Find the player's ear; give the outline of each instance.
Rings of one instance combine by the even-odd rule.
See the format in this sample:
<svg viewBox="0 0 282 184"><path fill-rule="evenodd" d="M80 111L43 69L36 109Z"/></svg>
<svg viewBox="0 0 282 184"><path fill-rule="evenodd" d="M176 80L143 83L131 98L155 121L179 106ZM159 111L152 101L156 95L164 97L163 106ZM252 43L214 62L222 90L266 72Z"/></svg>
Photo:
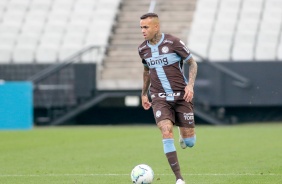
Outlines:
<svg viewBox="0 0 282 184"><path fill-rule="evenodd" d="M156 23L155 26L156 31L160 30L159 29L159 23Z"/></svg>

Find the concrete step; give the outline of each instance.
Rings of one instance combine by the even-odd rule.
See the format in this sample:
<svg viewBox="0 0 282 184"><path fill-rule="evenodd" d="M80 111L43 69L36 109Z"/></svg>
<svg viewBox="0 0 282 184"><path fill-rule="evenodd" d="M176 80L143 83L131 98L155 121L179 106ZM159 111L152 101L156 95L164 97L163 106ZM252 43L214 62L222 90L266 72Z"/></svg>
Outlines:
<svg viewBox="0 0 282 184"><path fill-rule="evenodd" d="M187 11L194 10L195 8L195 4L189 3L185 3L179 4L171 3L169 4L161 4L157 7L156 12L157 13L161 11L185 11L183 10ZM140 10L148 10L149 5L145 4L140 5L138 6L134 4L127 4L121 7L123 8L120 9L127 11L125 10L132 11L134 10L140 12ZM148 11L143 11L143 14L147 12Z"/></svg>
<svg viewBox="0 0 282 184"><path fill-rule="evenodd" d="M101 79L97 81L97 88L100 90L125 90L129 89L131 90L133 89L140 90L140 94L142 89L143 83L142 78L136 79L130 79L126 78L128 79Z"/></svg>
<svg viewBox="0 0 282 184"><path fill-rule="evenodd" d="M131 25L122 24L124 25L117 26L114 31L116 37L117 36L123 35L120 37L133 38L136 36L137 39L139 37L140 40L143 39L142 33L140 28L138 27L140 26L128 27L126 27ZM162 24L161 25L161 31L166 33L175 32L180 32L184 30L190 29L191 23L192 22L166 22Z"/></svg>
<svg viewBox="0 0 282 184"><path fill-rule="evenodd" d="M120 47L120 48L112 46L109 50L108 55L106 56L111 57L126 56L138 56L138 47Z"/></svg>
<svg viewBox="0 0 282 184"><path fill-rule="evenodd" d="M141 37L143 41L143 36L141 32L142 31L134 33L133 32L130 34L125 34L119 33L121 34L116 34L114 38L113 36L113 39L135 39L136 41L136 38L139 42L140 41L142 40L140 39Z"/></svg>
<svg viewBox="0 0 282 184"><path fill-rule="evenodd" d="M130 46L135 47L137 48L142 42L136 39L115 39L115 38L109 42L113 45L132 45Z"/></svg>
<svg viewBox="0 0 282 184"><path fill-rule="evenodd" d="M150 1L146 1L134 0L123 0L123 5L131 5L135 6L139 5L137 6L145 5L149 5L150 3Z"/></svg>
<svg viewBox="0 0 282 184"><path fill-rule="evenodd" d="M100 75L100 79L134 79L138 79L142 78L143 74L143 67L142 66L140 67L133 68L133 67L124 68L126 67L120 68L105 68L101 71Z"/></svg>
<svg viewBox="0 0 282 184"><path fill-rule="evenodd" d="M136 88L142 88L143 65L138 53L138 47L144 40L140 27L140 16L148 12L150 1L130 0L123 0L121 8L117 18L117 22L114 29L113 35L110 41L110 46L103 62L103 69L99 72L102 83L101 81L98 86L105 88ZM171 34L180 38L185 42L187 38L187 34L189 30L192 21L193 13L196 4L196 0L175 0L171 1L168 0L164 1L157 1L157 6L155 11L159 16L161 20L161 30L162 32Z"/></svg>
<svg viewBox="0 0 282 184"><path fill-rule="evenodd" d="M160 6L164 4L177 5L189 4L191 5L195 4L196 0L175 0L171 1L168 0L164 2L159 1L157 2L157 6ZM149 5L150 3L150 1L146 1L134 0L123 0L123 5L127 5L128 6L133 5L131 6L142 5Z"/></svg>
<svg viewBox="0 0 282 184"><path fill-rule="evenodd" d="M176 18L180 18L193 15L193 11L187 11L189 10L180 13L178 10L169 10L171 11L166 11L163 13L158 13L159 18L162 20L166 18L174 19L176 22ZM130 20L135 20L136 16L138 19L136 20L140 20L140 16L147 12L141 11L124 11L119 13L118 18L119 20L123 18L132 19Z"/></svg>
<svg viewBox="0 0 282 184"><path fill-rule="evenodd" d="M130 29L126 28L121 28L119 27L115 28L114 33L117 34L121 34L136 33L141 33L140 27L138 22L136 25L137 26Z"/></svg>
<svg viewBox="0 0 282 184"><path fill-rule="evenodd" d="M119 58L118 61L116 58L112 58L110 57L106 59L107 60L103 62L104 69L105 68L126 68L130 67L134 68L138 68L143 65L141 61L141 59L135 58L130 58L132 59L127 58L121 59L123 58Z"/></svg>

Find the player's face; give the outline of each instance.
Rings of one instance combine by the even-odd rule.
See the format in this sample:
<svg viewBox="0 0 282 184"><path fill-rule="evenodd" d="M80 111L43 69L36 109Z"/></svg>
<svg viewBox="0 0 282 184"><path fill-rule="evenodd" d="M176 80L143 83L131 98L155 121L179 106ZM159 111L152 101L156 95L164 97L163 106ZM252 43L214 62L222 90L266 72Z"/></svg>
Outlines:
<svg viewBox="0 0 282 184"><path fill-rule="evenodd" d="M148 18L140 20L140 26L142 34L145 40L149 40L153 39L158 30L158 26L156 22L152 19L151 18Z"/></svg>

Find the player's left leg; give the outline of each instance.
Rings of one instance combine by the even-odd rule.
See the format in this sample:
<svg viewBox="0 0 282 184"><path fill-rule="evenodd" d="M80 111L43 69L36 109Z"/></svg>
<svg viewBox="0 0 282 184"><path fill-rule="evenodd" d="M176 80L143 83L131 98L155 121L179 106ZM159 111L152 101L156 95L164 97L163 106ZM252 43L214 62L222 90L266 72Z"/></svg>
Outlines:
<svg viewBox="0 0 282 184"><path fill-rule="evenodd" d="M191 102L187 102L183 100L184 101L178 101L178 102L175 107L176 111L176 123L175 123L179 128L179 137L180 146L184 149L187 147L192 147L194 146L196 141L195 126L194 118L193 105Z"/></svg>
<svg viewBox="0 0 282 184"><path fill-rule="evenodd" d="M186 147L190 147L190 148L194 146L196 141L196 139L195 128L181 127L179 127L180 140L179 138L179 140L181 148L185 149Z"/></svg>

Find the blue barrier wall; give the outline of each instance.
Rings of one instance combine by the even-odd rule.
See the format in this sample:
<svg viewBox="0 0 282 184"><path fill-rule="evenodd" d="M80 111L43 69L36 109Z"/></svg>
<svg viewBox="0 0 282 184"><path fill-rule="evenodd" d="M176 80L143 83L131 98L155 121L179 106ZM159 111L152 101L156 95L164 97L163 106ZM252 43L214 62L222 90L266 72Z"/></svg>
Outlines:
<svg viewBox="0 0 282 184"><path fill-rule="evenodd" d="M1 82L0 85L0 130L21 129L31 129L33 125L33 97L32 93L33 93L32 82Z"/></svg>

